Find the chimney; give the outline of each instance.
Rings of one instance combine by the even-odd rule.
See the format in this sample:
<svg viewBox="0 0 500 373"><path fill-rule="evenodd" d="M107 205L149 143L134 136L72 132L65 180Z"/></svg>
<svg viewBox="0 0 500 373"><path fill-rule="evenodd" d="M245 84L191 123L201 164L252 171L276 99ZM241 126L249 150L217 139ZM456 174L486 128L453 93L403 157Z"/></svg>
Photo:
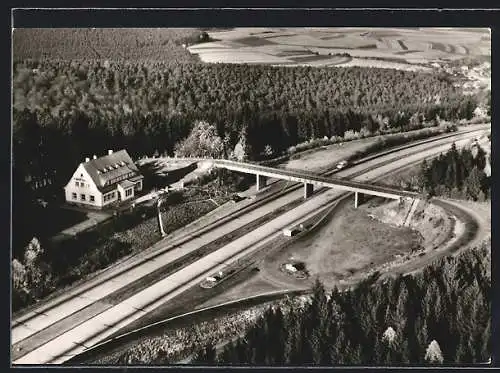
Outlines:
<svg viewBox="0 0 500 373"><path fill-rule="evenodd" d="M93 158L94 160L98 158L97 157L96 155L93 155Z"/></svg>
<svg viewBox="0 0 500 373"><path fill-rule="evenodd" d="M90 161L90 158L88 157L86 157L85 160L86 163Z"/></svg>
<svg viewBox="0 0 500 373"><path fill-rule="evenodd" d="M113 150L108 150L108 155L109 155L113 154Z"/></svg>

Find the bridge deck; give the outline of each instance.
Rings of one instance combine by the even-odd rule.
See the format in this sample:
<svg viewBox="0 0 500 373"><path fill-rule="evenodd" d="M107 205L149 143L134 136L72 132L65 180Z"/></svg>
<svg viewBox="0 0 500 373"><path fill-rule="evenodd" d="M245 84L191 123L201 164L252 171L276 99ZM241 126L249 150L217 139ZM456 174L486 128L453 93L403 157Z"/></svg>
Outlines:
<svg viewBox="0 0 500 373"><path fill-rule="evenodd" d="M340 189L348 191L378 196L386 198L397 199L404 197L414 198L418 197L418 193L409 191L402 190L395 188L376 185L368 183L323 176L318 175L310 172L274 168L270 167L246 163L224 160L213 160L215 166L218 167L245 173L248 173L281 179L299 182L320 186Z"/></svg>

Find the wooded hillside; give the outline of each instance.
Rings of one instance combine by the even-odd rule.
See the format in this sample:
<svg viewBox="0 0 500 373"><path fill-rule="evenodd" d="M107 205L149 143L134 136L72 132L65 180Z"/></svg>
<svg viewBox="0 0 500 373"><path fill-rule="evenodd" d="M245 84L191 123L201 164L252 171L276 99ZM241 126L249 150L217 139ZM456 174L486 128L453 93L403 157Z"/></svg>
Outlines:
<svg viewBox="0 0 500 373"><path fill-rule="evenodd" d="M189 53L181 44L188 42L190 43L202 41L201 36L205 34L196 29L170 28L157 28L153 29L143 28L31 28L27 29L14 29L13 34L13 61L20 61L33 58L38 59L87 60L125 60L134 61L155 60L185 63L190 62L197 62L198 58Z"/></svg>
<svg viewBox="0 0 500 373"><path fill-rule="evenodd" d="M341 136L348 130L371 132L417 128L438 118L449 119L470 118L476 105L474 98L464 96L446 80L431 74L367 68L324 68L233 65L171 64L156 62L132 63L115 63L104 61L32 61L15 64L13 85L14 101L14 159L17 167L23 168L23 174L50 173L56 171L64 180L85 155L105 153L107 149L127 148L132 156L162 152L172 153L176 142L187 136L195 120L205 120L215 125L227 148L233 150L243 129L247 130L248 143L252 150L251 158L258 158L268 145L274 155L290 146L314 138Z"/></svg>

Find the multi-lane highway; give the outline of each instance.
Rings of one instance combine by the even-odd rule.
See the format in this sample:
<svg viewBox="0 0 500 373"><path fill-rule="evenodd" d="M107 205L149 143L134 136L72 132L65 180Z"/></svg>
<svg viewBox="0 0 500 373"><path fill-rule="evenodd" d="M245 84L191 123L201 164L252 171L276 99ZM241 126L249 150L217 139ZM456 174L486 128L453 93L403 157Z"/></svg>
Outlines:
<svg viewBox="0 0 500 373"><path fill-rule="evenodd" d="M221 237L225 236L270 212L302 197L301 191L294 190L263 202L258 206L233 215L199 231L167 242L159 251L127 262L104 273L85 283L72 289L62 296L45 303L13 319L12 324L12 360L14 364L28 364L61 363L90 347L104 340L122 328L200 281L206 276L257 249L280 233L282 228L316 213L342 192L333 189L307 200L299 206L260 226L252 232L238 237L223 246L167 275L122 296L112 296L128 285L142 279L147 275ZM432 148L427 142L376 158L339 172L339 176L346 177L367 170L365 174L357 177L356 181L366 181L409 163L447 150L454 140L458 145L480 135L484 129L468 133L460 133L448 138L432 142Z"/></svg>

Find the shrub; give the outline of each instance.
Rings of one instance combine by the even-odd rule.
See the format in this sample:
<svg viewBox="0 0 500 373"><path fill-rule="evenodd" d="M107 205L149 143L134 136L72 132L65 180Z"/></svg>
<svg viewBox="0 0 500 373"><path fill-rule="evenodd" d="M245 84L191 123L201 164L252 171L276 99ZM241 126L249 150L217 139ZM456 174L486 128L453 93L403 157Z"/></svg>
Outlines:
<svg viewBox="0 0 500 373"><path fill-rule="evenodd" d="M346 141L359 139L360 137L359 132L356 132L352 130L347 130L344 134L344 140Z"/></svg>

